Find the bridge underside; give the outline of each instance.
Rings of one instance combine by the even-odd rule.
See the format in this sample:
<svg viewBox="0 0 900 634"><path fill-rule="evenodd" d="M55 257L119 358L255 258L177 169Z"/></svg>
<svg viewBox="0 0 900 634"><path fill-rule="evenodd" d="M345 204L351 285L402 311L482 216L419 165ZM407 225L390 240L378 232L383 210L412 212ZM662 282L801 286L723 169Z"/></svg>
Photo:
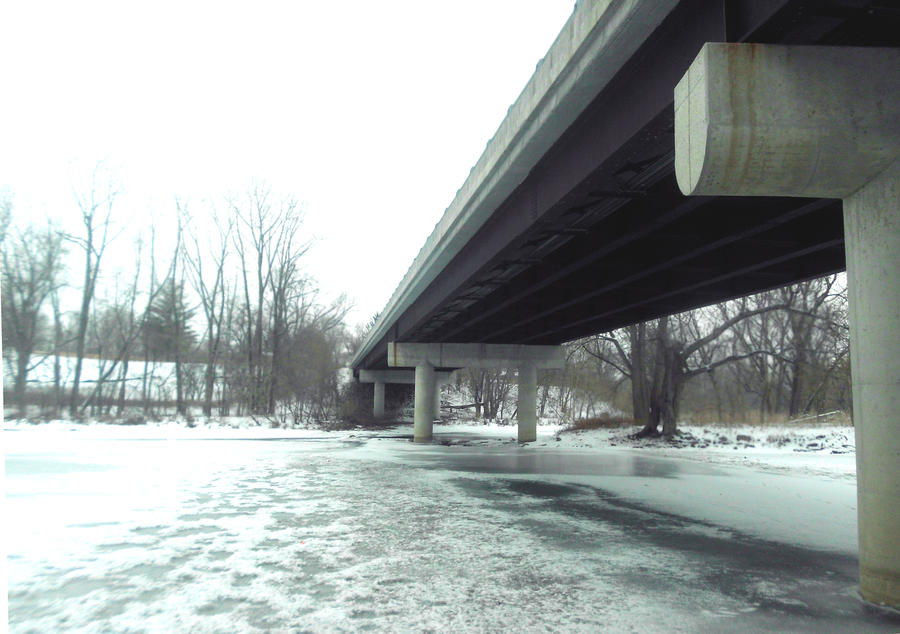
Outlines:
<svg viewBox="0 0 900 634"><path fill-rule="evenodd" d="M674 123L673 90L704 43L714 41L885 46L900 46L900 8L897 3L848 1L835 2L765 1L715 3L701 0L681 3L541 160L526 178L366 357L361 367L386 369L388 341L555 344L640 321L845 269L842 203L838 199L710 197L685 197L679 192L674 176Z"/></svg>

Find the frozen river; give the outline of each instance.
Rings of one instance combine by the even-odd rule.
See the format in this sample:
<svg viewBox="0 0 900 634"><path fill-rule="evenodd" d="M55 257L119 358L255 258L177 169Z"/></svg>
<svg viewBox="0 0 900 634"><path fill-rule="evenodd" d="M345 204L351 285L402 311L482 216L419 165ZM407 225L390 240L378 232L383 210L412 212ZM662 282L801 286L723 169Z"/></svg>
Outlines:
<svg viewBox="0 0 900 634"><path fill-rule="evenodd" d="M853 482L817 483L650 456L634 450L583 452L510 444L480 446L477 438L456 438L461 444L420 446L401 438L343 436L261 440L126 440L81 438L77 432L37 441L26 432L5 432L6 496L3 513L6 536L10 632L89 631L139 632L371 631L888 631L900 629L900 619L863 606L857 597ZM821 517L804 513L804 504L824 507Z"/></svg>

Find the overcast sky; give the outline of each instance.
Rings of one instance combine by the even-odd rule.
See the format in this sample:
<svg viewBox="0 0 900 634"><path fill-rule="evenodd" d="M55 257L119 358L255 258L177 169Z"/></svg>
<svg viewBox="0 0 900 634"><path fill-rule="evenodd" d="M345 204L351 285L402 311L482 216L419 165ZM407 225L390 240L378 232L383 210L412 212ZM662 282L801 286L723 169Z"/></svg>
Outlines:
<svg viewBox="0 0 900 634"><path fill-rule="evenodd" d="M364 321L381 309L570 14L574 0L330 1L263 2L113 1L44 2L5 2L0 17L0 86L0 187L13 192L16 219L52 217L71 223L77 210L71 188L85 186L85 174L100 160L114 173L123 191L116 212L137 226L153 215L165 224L172 216L174 195L196 202L246 188L254 178L301 200L306 213L305 230L318 241L306 258L306 268L330 298L344 291L357 303L350 322Z"/></svg>

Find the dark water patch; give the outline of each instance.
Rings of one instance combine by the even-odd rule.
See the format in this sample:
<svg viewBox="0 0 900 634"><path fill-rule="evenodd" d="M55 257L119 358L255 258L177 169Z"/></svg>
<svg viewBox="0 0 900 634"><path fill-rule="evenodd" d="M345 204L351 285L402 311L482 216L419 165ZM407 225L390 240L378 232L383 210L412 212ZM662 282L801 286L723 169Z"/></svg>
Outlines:
<svg viewBox="0 0 900 634"><path fill-rule="evenodd" d="M751 616L741 616L742 629L778 629L794 631L821 631L824 623L833 631L893 631L900 627L900 614L872 612L851 589L858 586L858 558L853 555L764 540L733 529L659 510L618 496L603 489L584 485L559 485L558 495L553 495L554 487L545 482L518 479L488 480L460 478L452 482L478 498L490 499L498 509L520 518L517 523L555 548L582 549L597 556L621 543L647 553L648 566L638 560L617 572L617 581L639 593L650 592L674 596L713 591L754 610ZM573 535L570 522L546 521L529 516L529 508L547 512L585 524L588 534ZM668 551L689 563L670 574L660 574L661 563L652 559Z"/></svg>
<svg viewBox="0 0 900 634"><path fill-rule="evenodd" d="M162 525L156 525L154 526L138 527L131 529L131 532L135 533L139 535L144 535L159 536L161 532L168 528L168 526Z"/></svg>
<svg viewBox="0 0 900 634"><path fill-rule="evenodd" d="M104 601L103 606L94 612L90 618L94 622L118 616L125 612L127 607L133 603L133 598L126 598L118 597Z"/></svg>
<svg viewBox="0 0 900 634"><path fill-rule="evenodd" d="M5 472L7 477L26 475L68 475L76 473L99 473L113 471L122 468L113 465L67 460L58 455L50 454L30 454L27 458L14 455L7 456L5 462Z"/></svg>
<svg viewBox="0 0 900 634"><path fill-rule="evenodd" d="M114 521L109 521L105 522L98 522L84 523L68 524L66 528L96 528L108 526L119 526L122 522Z"/></svg>
<svg viewBox="0 0 900 634"><path fill-rule="evenodd" d="M211 616L233 612L238 607L242 604L242 601L228 598L220 598L216 600L199 607L195 610L197 614L203 616Z"/></svg>
<svg viewBox="0 0 900 634"><path fill-rule="evenodd" d="M240 615L248 622L250 626L267 632L272 631L284 630L284 623L273 619L273 614L276 610L269 603L262 601L244 602L239 611Z"/></svg>
<svg viewBox="0 0 900 634"><path fill-rule="evenodd" d="M223 560L229 558L233 554L231 551L221 550L212 550L207 553L207 557L212 560L215 561Z"/></svg>
<svg viewBox="0 0 900 634"><path fill-rule="evenodd" d="M21 599L38 599L41 604L52 604L56 601L81 597L101 589L107 588L109 583L108 579L83 576L68 579L55 588L42 588L38 593L27 591L8 591L8 600ZM10 616L14 610L10 608Z"/></svg>
<svg viewBox="0 0 900 634"><path fill-rule="evenodd" d="M244 513L236 511L212 511L208 512L186 514L178 516L178 520L188 522L206 520L211 520L234 517L240 517L244 515Z"/></svg>
<svg viewBox="0 0 900 634"><path fill-rule="evenodd" d="M336 594L336 589L333 585L325 583L317 583L309 594L311 597L317 601L322 601L332 599Z"/></svg>
<svg viewBox="0 0 900 634"><path fill-rule="evenodd" d="M413 581L411 579L402 577L392 578L377 581L375 585L382 586L389 586L403 584L411 583Z"/></svg>
<svg viewBox="0 0 900 634"><path fill-rule="evenodd" d="M229 571L227 567L216 565L197 565L197 570L207 574L216 574L225 573Z"/></svg>
<svg viewBox="0 0 900 634"><path fill-rule="evenodd" d="M271 538L266 538L261 541L254 546L253 546L251 550L256 551L262 551L277 550L281 548L287 547L292 545L292 542L284 541Z"/></svg>
<svg viewBox="0 0 900 634"><path fill-rule="evenodd" d="M265 571L281 573L289 573L293 570L288 566L280 562L268 560L260 562L255 567Z"/></svg>
<svg viewBox="0 0 900 634"><path fill-rule="evenodd" d="M122 574L129 576L135 576L140 575L154 580L158 580L163 578L174 569L172 565L151 564L141 563L132 566L122 571Z"/></svg>
<svg viewBox="0 0 900 634"><path fill-rule="evenodd" d="M546 498L557 498L579 494L583 494L583 489L577 486L528 480L511 481L507 480L505 483L507 488L516 493L526 494L532 496Z"/></svg>
<svg viewBox="0 0 900 634"><path fill-rule="evenodd" d="M168 563L169 566L174 568L180 566L197 557L202 552L202 548L198 547L192 547L176 555L171 556Z"/></svg>
<svg viewBox="0 0 900 634"><path fill-rule="evenodd" d="M29 620L40 619L54 619L56 623L55 631L67 630L68 617L59 615L60 605L73 599L77 600L93 592L113 588L119 593L128 593L134 590L134 586L128 584L117 578L99 579L85 576L71 579L56 588L43 588L38 592L8 591L9 604L9 626ZM25 630L43 633L43 630Z"/></svg>
<svg viewBox="0 0 900 634"><path fill-rule="evenodd" d="M233 573L232 578L231 584L237 587L241 587L250 586L251 582L259 576L255 573Z"/></svg>
<svg viewBox="0 0 900 634"><path fill-rule="evenodd" d="M163 588L157 588L153 589L145 589L140 592L134 597L134 601L148 604L152 603L169 594L170 590Z"/></svg>
<svg viewBox="0 0 900 634"><path fill-rule="evenodd" d="M447 601L440 599L436 599L432 600L430 599L426 599L422 601L423 605L431 607L441 607L449 605Z"/></svg>
<svg viewBox="0 0 900 634"><path fill-rule="evenodd" d="M702 464L619 452L580 454L559 450L536 451L515 447L492 450L469 449L457 447L422 452L410 457L422 466L452 471L503 474L591 475L597 476L665 478L675 478L683 474L726 475L723 471Z"/></svg>
<svg viewBox="0 0 900 634"><path fill-rule="evenodd" d="M107 581L103 579L99 579L87 577L79 577L73 579L67 580L57 591L60 596L68 598L79 597L107 587Z"/></svg>
<svg viewBox="0 0 900 634"><path fill-rule="evenodd" d="M223 528L216 526L203 525L205 526L187 527L178 529L172 532L171 537L181 537L197 535L201 534L221 532Z"/></svg>

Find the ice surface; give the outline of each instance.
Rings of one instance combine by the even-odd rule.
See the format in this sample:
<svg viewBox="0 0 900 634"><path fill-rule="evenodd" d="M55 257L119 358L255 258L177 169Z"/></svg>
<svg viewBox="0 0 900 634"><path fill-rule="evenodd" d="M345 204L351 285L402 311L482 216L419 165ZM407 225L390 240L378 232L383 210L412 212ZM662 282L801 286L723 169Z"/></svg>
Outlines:
<svg viewBox="0 0 900 634"><path fill-rule="evenodd" d="M866 611L855 597L855 544L847 537L856 517L847 495L853 480L801 471L793 475L756 468L654 457L648 449L558 449L554 427L543 427L538 443L520 448L513 428L467 426L435 428L446 444L418 445L378 432L286 436L278 429L277 440L225 438L175 425L155 430L63 429L17 427L2 434L6 463L5 517L9 575L10 627L12 631L424 631L602 631L889 630L898 626Z"/></svg>

